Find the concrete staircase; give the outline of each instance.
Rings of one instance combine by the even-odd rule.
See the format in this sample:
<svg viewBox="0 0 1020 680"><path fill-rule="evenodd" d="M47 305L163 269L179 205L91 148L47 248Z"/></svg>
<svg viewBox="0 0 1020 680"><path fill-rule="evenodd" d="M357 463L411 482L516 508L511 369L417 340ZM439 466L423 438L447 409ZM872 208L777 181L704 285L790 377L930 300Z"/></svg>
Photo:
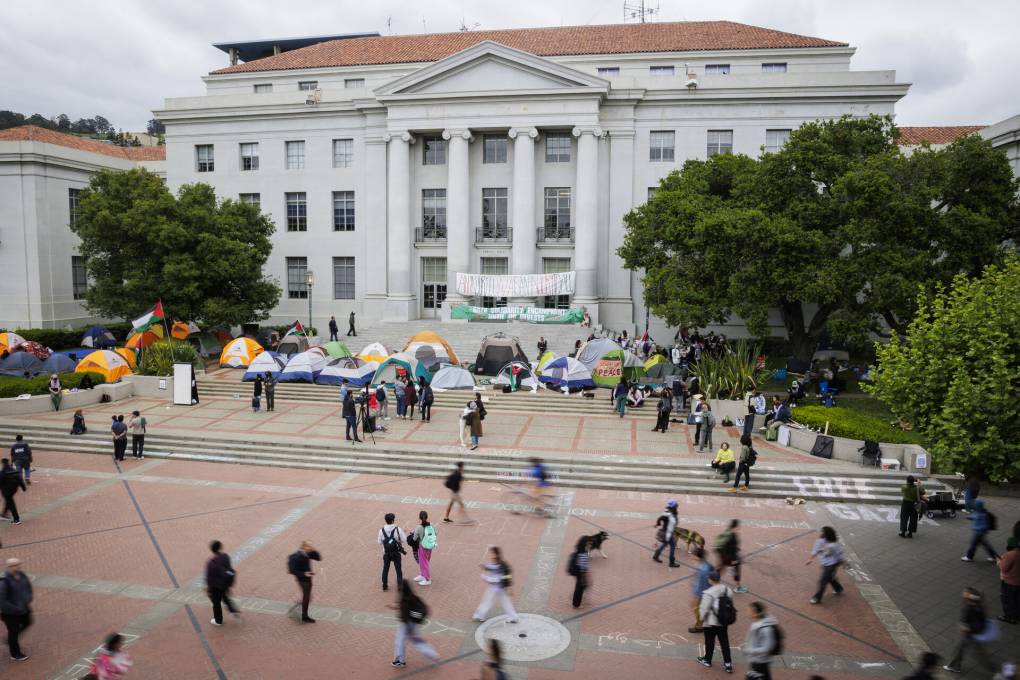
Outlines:
<svg viewBox="0 0 1020 680"><path fill-rule="evenodd" d="M223 436L182 431L148 434L146 440L146 454L149 458L230 463L379 474L444 478L457 460L466 460L466 474L472 479L500 483L523 482L529 464L527 457L500 451L479 450L470 453L455 446L439 446L427 452L384 442L352 446L341 441L331 445L311 444L292 439L272 441L251 436ZM558 486L577 488L612 489L677 494L727 494L729 488L702 462L680 462L667 459L580 455L564 452L543 456ZM906 475L836 464L807 472L794 466L785 467L755 466L751 491L739 495L769 498L795 497L838 502L896 504L900 499L899 488ZM8 422L0 424L0 439L9 441L20 432L37 451L60 451L112 455L108 434L98 431L82 436L69 437L65 426ZM931 480L927 487L933 490L941 485Z"/></svg>

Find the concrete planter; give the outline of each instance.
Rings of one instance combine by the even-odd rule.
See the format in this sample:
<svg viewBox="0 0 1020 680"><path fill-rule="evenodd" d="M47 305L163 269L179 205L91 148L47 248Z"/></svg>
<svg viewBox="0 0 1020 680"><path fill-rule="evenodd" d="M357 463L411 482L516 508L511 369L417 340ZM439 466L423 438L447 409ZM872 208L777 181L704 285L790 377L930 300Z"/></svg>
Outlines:
<svg viewBox="0 0 1020 680"><path fill-rule="evenodd" d="M112 384L102 384L91 390L82 390L75 392L63 392L60 410L72 412L76 409L100 403L103 394L109 394L111 401L117 401L133 396L134 392L132 384L125 381ZM43 395L34 395L28 399L6 398L0 400L0 417L7 416L16 416L52 412L52 406L49 394Z"/></svg>
<svg viewBox="0 0 1020 680"><path fill-rule="evenodd" d="M164 398L171 402L173 398L174 381L173 377L146 376L140 375L131 375L124 378L124 382L128 382L134 386L134 396L157 398ZM162 389L160 386L160 381L164 381Z"/></svg>

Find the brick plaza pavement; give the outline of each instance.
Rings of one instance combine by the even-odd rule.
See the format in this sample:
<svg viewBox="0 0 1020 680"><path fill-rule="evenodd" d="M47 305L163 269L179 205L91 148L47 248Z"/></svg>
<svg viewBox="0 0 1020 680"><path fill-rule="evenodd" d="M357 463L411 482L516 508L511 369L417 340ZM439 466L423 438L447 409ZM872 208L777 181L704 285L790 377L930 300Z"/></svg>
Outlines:
<svg viewBox="0 0 1020 680"><path fill-rule="evenodd" d="M513 598L521 612L540 613L560 621L572 633L569 647L553 659L510 665L511 678L537 680L572 677L611 678L640 674L648 678L723 677L721 662L706 670L695 663L700 637L687 633L693 560L685 556L678 570L651 561L652 525L666 496L636 492L561 489L556 519L511 514L504 508L516 498L504 485L469 481L463 492L477 525L437 525L439 543L433 559L433 585L419 589L432 610L424 634L442 654L443 663L435 669L409 649L407 669L393 670L393 594L380 589L380 548L374 541L384 513L394 511L401 526L410 528L423 507L438 521L447 497L440 480L164 460L126 461L120 473L106 456L38 451L33 486L19 497L25 523L0 528L0 558L18 555L36 583L35 624L23 637L23 647L33 657L22 664L0 659L0 674L9 679L81 678L85 661L106 633L117 629L127 636L137 679L397 677L474 678L480 664L470 616L483 591L477 565L489 544L500 544L514 570ZM922 645L877 584L857 565L862 581L846 578L848 594L817 607L808 604L818 570L803 564L819 525L821 505L791 506L769 499L681 495L681 525L696 529L711 541L731 516L744 520L745 583L752 592L736 596L741 618L731 632L734 645L741 643L749 620L747 604L757 598L768 603L787 631L786 655L777 661L778 677L805 679L818 672L826 678L901 677L908 670L903 658ZM211 538L223 540L239 571L235 594L244 616L216 629L199 578ZM320 623L303 626L284 615L298 594L284 561L303 539L311 539L322 552L311 613ZM578 535L609 530L608 559L593 557L593 584L580 611L569 606L572 579L565 572L565 560ZM416 574L412 559L404 558L405 574ZM737 673L745 670L737 652Z"/></svg>

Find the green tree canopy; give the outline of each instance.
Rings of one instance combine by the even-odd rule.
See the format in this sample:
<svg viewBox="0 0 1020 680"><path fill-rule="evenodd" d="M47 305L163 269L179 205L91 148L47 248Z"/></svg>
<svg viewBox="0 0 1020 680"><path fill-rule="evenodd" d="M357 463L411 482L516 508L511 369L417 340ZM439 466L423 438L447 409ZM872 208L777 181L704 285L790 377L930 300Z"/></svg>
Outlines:
<svg viewBox="0 0 1020 680"><path fill-rule="evenodd" d="M98 315L131 319L150 308L160 298L168 315L176 319L196 321L207 324L238 324L265 319L280 298L280 287L262 273L271 249L272 221L254 206L235 200L218 201L211 186L204 184L184 185L175 198L158 176L143 169L127 171L100 171L79 195L79 215L71 227L81 240L80 252L85 258L89 281L85 301L87 308Z"/></svg>
<svg viewBox="0 0 1020 680"><path fill-rule="evenodd" d="M1002 480L1020 481L1020 422L1016 417L1020 394L1020 272L1020 259L1012 255L1000 266L989 266L979 279L958 275L948 291L939 288L933 295L923 291L917 301L917 312L903 339L894 336L888 344L877 347L877 366L872 370L873 384L867 387L895 413L925 435L940 471L975 473Z"/></svg>
<svg viewBox="0 0 1020 680"><path fill-rule="evenodd" d="M976 275L984 265L1002 260L1005 241L1018 235L1017 185L1005 156L978 137L965 137L942 149L921 148L905 155L897 146L891 120L874 117L809 123L796 130L782 149L755 159L739 155L717 155L706 161L692 160L663 180L653 198L624 216L627 232L619 253L628 268L643 270L646 305L672 325L702 326L738 314L754 334L767 335L769 311L777 309L797 355L808 358L821 335L860 341L871 333L900 332L914 311L918 286L929 291L960 273Z"/></svg>

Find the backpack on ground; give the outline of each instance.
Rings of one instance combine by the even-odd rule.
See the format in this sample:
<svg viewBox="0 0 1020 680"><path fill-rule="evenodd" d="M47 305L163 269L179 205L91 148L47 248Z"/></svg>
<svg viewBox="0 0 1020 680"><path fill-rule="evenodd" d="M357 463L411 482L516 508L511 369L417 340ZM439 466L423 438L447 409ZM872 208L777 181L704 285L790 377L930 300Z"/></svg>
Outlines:
<svg viewBox="0 0 1020 680"><path fill-rule="evenodd" d="M437 537L435 529L430 523L429 525L425 527L423 535L420 542L421 547L427 550L431 550L435 548L437 541Z"/></svg>
<svg viewBox="0 0 1020 680"><path fill-rule="evenodd" d="M727 627L734 624L737 619L737 611L731 597L725 593L716 599L716 615L720 626Z"/></svg>
<svg viewBox="0 0 1020 680"><path fill-rule="evenodd" d="M570 556L568 563L567 570L567 574L575 577L580 575L580 568L578 562L578 553L574 551Z"/></svg>
<svg viewBox="0 0 1020 680"><path fill-rule="evenodd" d="M384 527L383 534L384 538L383 542L384 552L386 556L395 557L404 553L399 536L399 528L394 526L391 532L387 534Z"/></svg>
<svg viewBox="0 0 1020 680"><path fill-rule="evenodd" d="M987 531L997 531L997 518L992 512L985 510L986 518Z"/></svg>
<svg viewBox="0 0 1020 680"><path fill-rule="evenodd" d="M770 624L773 629L774 639L773 645L770 651L768 652L769 656L779 656L783 654L784 648L785 635L781 627L777 624Z"/></svg>

